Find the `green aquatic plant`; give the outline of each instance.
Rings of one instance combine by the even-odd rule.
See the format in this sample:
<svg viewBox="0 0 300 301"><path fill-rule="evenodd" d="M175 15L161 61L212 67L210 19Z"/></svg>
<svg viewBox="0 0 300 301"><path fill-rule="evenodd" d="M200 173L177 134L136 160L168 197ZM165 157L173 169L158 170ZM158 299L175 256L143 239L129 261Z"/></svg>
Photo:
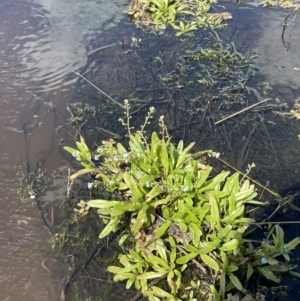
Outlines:
<svg viewBox="0 0 300 301"><path fill-rule="evenodd" d="M267 7L279 6L282 7L286 9L289 9L294 8L296 10L298 9L298 5L292 1L290 0L264 0L260 3L264 6Z"/></svg>
<svg viewBox="0 0 300 301"><path fill-rule="evenodd" d="M132 22L138 26L152 29L155 31L161 31L169 23L177 32L177 37L185 33L189 33L190 34L198 28L214 27L219 26L222 21L233 18L229 12L217 13L209 13L211 4L217 2L213 0L137 0L133 0L127 11L128 15L131 17ZM184 28L181 26L182 22L184 22Z"/></svg>
<svg viewBox="0 0 300 301"><path fill-rule="evenodd" d="M187 23L182 22L184 21L179 21L179 23L178 25L172 24L172 26L176 31L176 36L180 36L187 33L192 31L192 32L196 30L197 28L197 24L195 22Z"/></svg>
<svg viewBox="0 0 300 301"><path fill-rule="evenodd" d="M184 147L182 140L175 146L171 141L163 117L159 118L160 134L153 132L149 141L145 128L150 121L155 109L151 108L140 130L134 131L130 124L130 104L125 100L126 119L121 122L127 127L129 148L112 140L105 142L94 151L90 151L84 140L77 142L77 148L65 147L82 165L83 169L71 176L71 180L85 173L92 173L96 179L94 183L101 182L112 195L111 199L96 199L80 204L80 211L85 214L90 207L96 208L100 218L104 225L99 237L104 238L117 232L119 244L123 251L119 256L119 265L108 266L108 271L114 274L114 281L126 280L126 288L133 286L150 300L226 300L226 293L238 291L244 294L251 294L247 289L247 284L253 275L261 274L268 279L278 283L280 279L279 274L285 272L292 272L290 267L281 259L290 260L289 254L300 242L299 236L289 242L285 242L283 230L277 225L269 228L267 238L260 242L252 242L244 237L246 230L256 221L245 213L247 207L264 205L261 201L256 200L257 193L254 185L246 178L239 179L239 173L230 174L226 170L214 175L211 165L206 165L205 156L219 157L218 153L207 151L191 153L194 143ZM94 159L100 163L95 165Z"/></svg>
<svg viewBox="0 0 300 301"><path fill-rule="evenodd" d="M155 15L154 19L154 23L158 23L162 22L164 23L169 22L173 22L175 18L176 10L176 1L172 0L150 0L149 11L150 11Z"/></svg>

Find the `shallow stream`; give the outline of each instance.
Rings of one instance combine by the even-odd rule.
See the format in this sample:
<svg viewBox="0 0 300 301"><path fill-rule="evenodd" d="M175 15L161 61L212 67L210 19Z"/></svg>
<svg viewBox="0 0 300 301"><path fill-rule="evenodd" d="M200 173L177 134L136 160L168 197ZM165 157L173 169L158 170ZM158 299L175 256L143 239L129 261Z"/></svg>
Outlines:
<svg viewBox="0 0 300 301"><path fill-rule="evenodd" d="M25 174L33 172L40 166L49 178L54 171L65 176L59 176L43 200L49 210L44 217L52 227L59 222L60 211L66 197L66 172L68 164L61 152L60 144L75 141L67 130L61 130L70 116L66 105L80 100L83 94L102 98L87 83L79 79L72 71L78 71L90 80L101 85L102 89L122 103L135 89L143 85L139 72L144 69L146 75L155 81L157 76L147 69L157 57L168 60L183 47L181 42L173 37L169 30L167 36L157 36L135 28L123 12L125 6L106 0L72 1L62 0L2 0L0 4L0 213L0 300L48 301L59 300L59 288L62 280L68 271L68 266L54 254L49 241L51 234L34 199L22 199L18 191L16 172L21 169ZM278 97L291 108L300 94L300 73L296 68L300 68L300 17L296 18L285 31L289 46L288 52L282 41L282 25L290 11L277 8L264 8L251 5L238 5L231 3L223 3L233 16L227 28L218 35L225 42L233 42L243 54L251 47L258 52L257 64L260 69L256 74L257 78L253 83L267 88L272 97ZM300 186L300 166L297 157L300 153L300 146L297 137L299 126L296 121L284 121L278 118L275 123L267 125L276 149L288 162L279 172L279 178L273 175L278 166L268 168L258 166L257 176L262 180L270 180L273 188L280 191L297 190ZM115 130L114 106L105 114L111 114L111 124L98 117L101 127ZM266 152L249 154L249 161L258 156L266 162L273 162L272 155L266 157ZM188 40L187 44L194 46L203 41L204 36L199 30L193 39ZM112 45L95 57L88 58L87 53L96 48ZM129 45L133 36L141 39L138 50L132 50ZM300 234L298 225L290 231L290 239ZM120 44L122 38L128 46L124 51ZM197 141L199 137L194 133L188 139ZM97 100L90 100L90 105L97 106ZM295 284L292 292L298 294ZM279 134L281 141L275 141Z"/></svg>

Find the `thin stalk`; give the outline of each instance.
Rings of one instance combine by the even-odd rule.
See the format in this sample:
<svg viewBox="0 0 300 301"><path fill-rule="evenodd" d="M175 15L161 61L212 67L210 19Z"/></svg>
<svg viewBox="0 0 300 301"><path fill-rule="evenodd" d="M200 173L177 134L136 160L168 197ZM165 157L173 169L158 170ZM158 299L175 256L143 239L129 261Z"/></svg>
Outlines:
<svg viewBox="0 0 300 301"><path fill-rule="evenodd" d="M235 113L220 120L216 122L215 121L215 125L216 125L231 118L236 116L249 110L269 100L270 100L270 98L266 98L268 99L265 99L246 108Z"/></svg>
<svg viewBox="0 0 300 301"><path fill-rule="evenodd" d="M95 88L109 99L115 104L119 106L123 110L125 110L124 106L119 103L112 98L107 94L95 85L92 83L90 81L80 74L79 73L72 70L73 74L74 72L75 74L83 79L87 82L92 86Z"/></svg>

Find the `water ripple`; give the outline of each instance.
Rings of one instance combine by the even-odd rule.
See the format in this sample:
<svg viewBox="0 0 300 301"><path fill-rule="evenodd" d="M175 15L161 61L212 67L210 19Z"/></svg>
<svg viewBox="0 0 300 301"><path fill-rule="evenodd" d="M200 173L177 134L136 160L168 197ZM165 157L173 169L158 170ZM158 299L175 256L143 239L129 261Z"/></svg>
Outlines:
<svg viewBox="0 0 300 301"><path fill-rule="evenodd" d="M69 84L77 80L70 74L72 69L78 69L86 64L86 49L89 48L87 44L91 39L89 33L96 31L98 35L101 30L102 25L109 20L116 25L122 15L119 8L112 3L105 1L95 2L71 3L67 1L54 1L36 0L26 6L25 4L15 9L14 5L6 6L0 10L0 16L1 37L0 42L0 84L3 80L5 74L5 80L15 87L24 86L24 80L28 83L27 86L32 87L34 82L36 93L38 88L38 92L46 92L60 87L66 80ZM19 22L12 22L14 18L18 18Z"/></svg>

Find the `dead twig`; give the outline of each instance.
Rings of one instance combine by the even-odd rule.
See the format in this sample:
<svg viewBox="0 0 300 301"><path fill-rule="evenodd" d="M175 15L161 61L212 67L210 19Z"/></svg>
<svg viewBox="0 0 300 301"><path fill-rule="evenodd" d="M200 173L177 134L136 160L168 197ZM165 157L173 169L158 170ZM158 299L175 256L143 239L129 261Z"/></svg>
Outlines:
<svg viewBox="0 0 300 301"><path fill-rule="evenodd" d="M45 263L46 259L42 261L42 266L48 273L52 274L52 273L45 265Z"/></svg>
<svg viewBox="0 0 300 301"><path fill-rule="evenodd" d="M92 83L90 81L80 74L78 72L72 71L74 73L78 76L85 80L87 82L92 86L95 88L109 99L115 104L119 106L123 110L125 110L124 106L119 103L112 98L107 94L95 85Z"/></svg>
<svg viewBox="0 0 300 301"><path fill-rule="evenodd" d="M265 99L248 107L241 110L235 113L220 120L216 122L215 121L215 125L219 124L229 119L245 112L263 103L268 101L269 99L270 101L270 98L266 98L268 99Z"/></svg>
<svg viewBox="0 0 300 301"><path fill-rule="evenodd" d="M72 208L72 204L70 200L71 200L72 196L72 194L70 192L71 189L73 184L73 180L70 180L71 173L70 172L70 168L68 168L68 176L67 191L67 201L70 207Z"/></svg>

